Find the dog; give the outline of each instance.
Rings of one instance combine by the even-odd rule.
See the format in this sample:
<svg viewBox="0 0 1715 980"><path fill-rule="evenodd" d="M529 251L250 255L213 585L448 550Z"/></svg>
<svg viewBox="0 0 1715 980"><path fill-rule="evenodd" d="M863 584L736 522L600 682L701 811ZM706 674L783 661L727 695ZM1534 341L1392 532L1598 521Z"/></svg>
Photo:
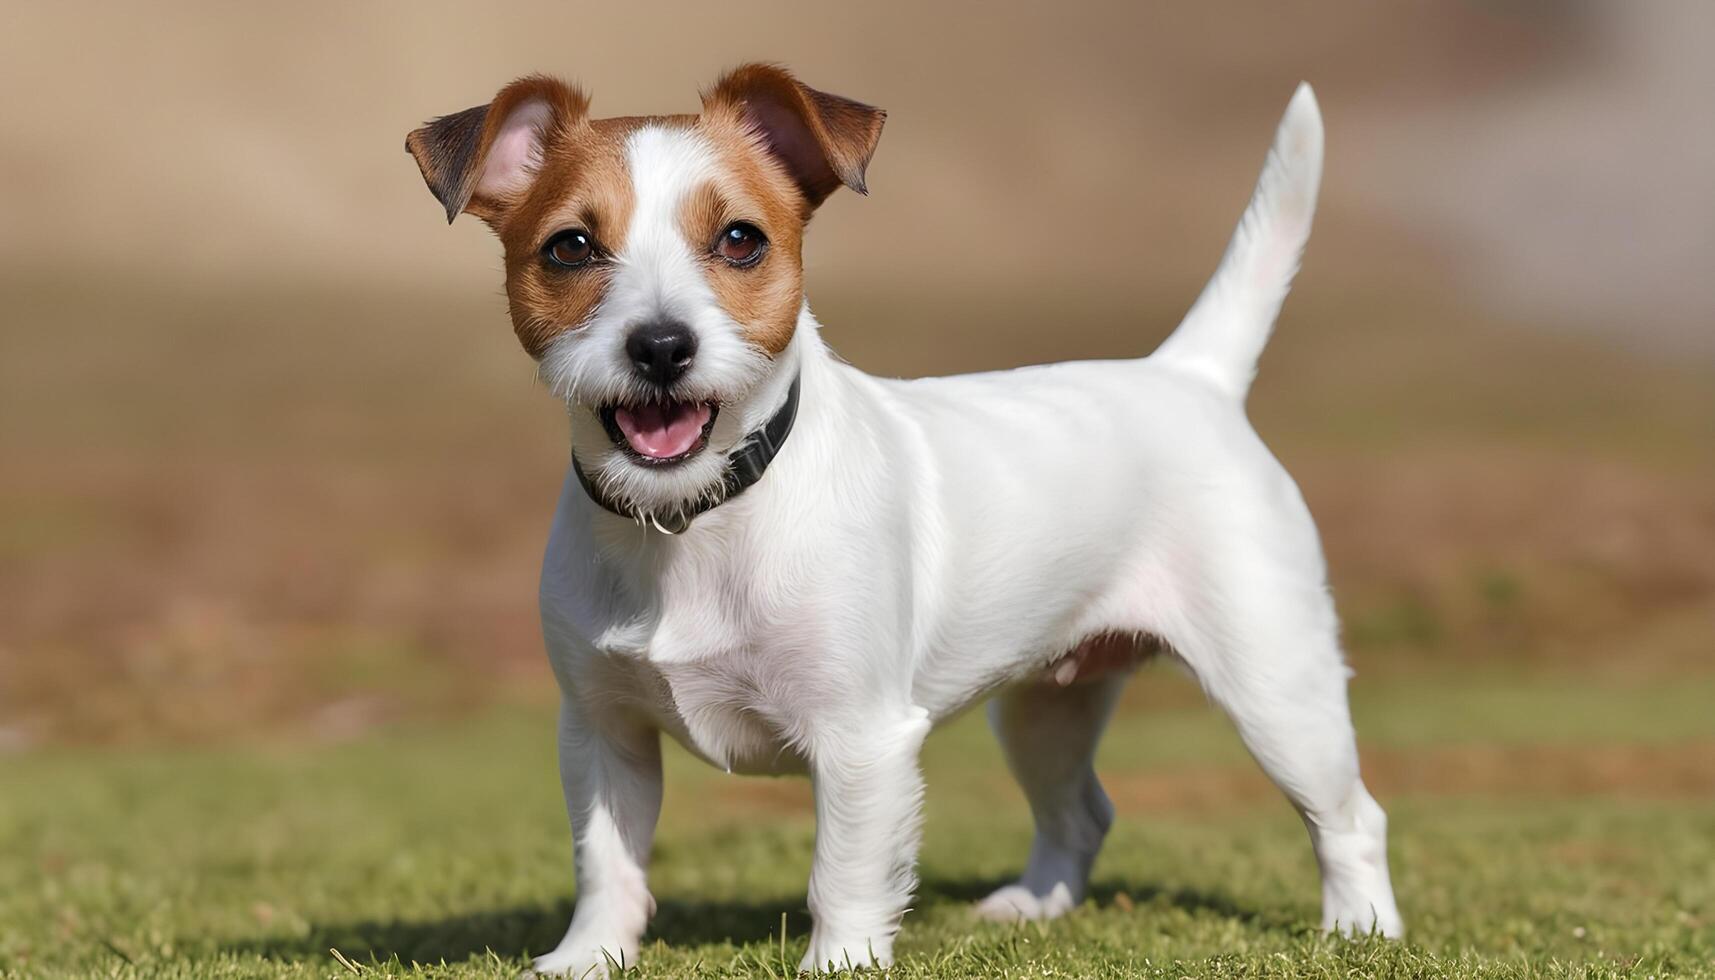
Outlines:
<svg viewBox="0 0 1715 980"><path fill-rule="evenodd" d="M815 209L840 186L861 193L885 112L808 86L779 67L751 63L728 73L703 94L700 114L596 119L582 91L545 75L516 80L487 104L435 119L408 136L407 147L449 219L473 213L501 239L512 326L570 417L570 461L543 561L539 602L546 646L560 692L559 767L574 840L577 904L563 941L533 963L538 973L581 975L633 964L654 905L645 878L662 792L660 733L728 772L809 774L818 824L807 896L814 923L802 970L887 966L912 892L923 790L918 752L931 727L982 701L1037 827L1022 876L976 906L988 918L1029 921L1063 915L1079 903L1114 811L1091 766L1094 748L1132 666L1156 650L1187 666L1303 818L1321 871L1324 930L1399 936L1403 930L1388 875L1385 814L1361 783L1337 624L1317 531L1296 485L1247 423L1244 398L1308 237L1320 180L1323 123L1312 90L1301 85L1289 104L1252 199L1213 277L1174 333L1149 357L905 381L870 377L832 354L804 298L802 236Z"/></svg>

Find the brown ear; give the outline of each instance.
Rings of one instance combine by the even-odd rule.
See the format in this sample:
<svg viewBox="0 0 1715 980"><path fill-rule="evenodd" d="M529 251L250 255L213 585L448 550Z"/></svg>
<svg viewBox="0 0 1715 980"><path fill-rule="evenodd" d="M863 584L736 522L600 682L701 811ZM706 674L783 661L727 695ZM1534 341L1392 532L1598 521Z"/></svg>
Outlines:
<svg viewBox="0 0 1715 980"><path fill-rule="evenodd" d="M526 189L540 164L544 147L560 131L581 121L587 116L588 99L581 91L553 77L535 75L522 78L505 87L490 104L439 117L407 135L406 149L414 157L431 192L445 207L449 223L460 213L467 211L492 222L516 194Z"/></svg>
<svg viewBox="0 0 1715 980"><path fill-rule="evenodd" d="M764 140L768 149L796 180L813 208L842 184L862 194L867 193L863 175L879 139L886 117L884 110L805 86L780 66L748 63L728 73L702 98L706 111L738 111L742 120Z"/></svg>

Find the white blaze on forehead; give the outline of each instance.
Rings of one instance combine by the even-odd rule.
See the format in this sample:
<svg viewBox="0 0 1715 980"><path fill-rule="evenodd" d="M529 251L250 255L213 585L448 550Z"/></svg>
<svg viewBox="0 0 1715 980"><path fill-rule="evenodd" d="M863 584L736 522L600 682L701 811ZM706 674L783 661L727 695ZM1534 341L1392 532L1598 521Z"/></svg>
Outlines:
<svg viewBox="0 0 1715 980"><path fill-rule="evenodd" d="M711 180L716 175L716 155L703 136L689 129L647 125L628 137L626 149L635 204L620 258L622 270L614 285L628 293L627 300L648 308L643 314L689 316L693 308L712 299L692 244L686 241L679 219L682 205L689 192Z"/></svg>

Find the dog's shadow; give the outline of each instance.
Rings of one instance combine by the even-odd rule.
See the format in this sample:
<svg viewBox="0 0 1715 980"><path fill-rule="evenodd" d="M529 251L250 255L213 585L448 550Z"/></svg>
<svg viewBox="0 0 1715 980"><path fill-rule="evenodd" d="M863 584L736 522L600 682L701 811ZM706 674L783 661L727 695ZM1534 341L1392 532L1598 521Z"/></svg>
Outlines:
<svg viewBox="0 0 1715 980"><path fill-rule="evenodd" d="M358 964L399 962L405 964L458 963L493 953L505 957L544 953L555 948L570 920L574 902L569 899L552 903L491 909L434 919L410 921L374 920L312 924L306 935L241 942L226 947L226 951L282 961L294 961L327 956L331 948ZM777 900L752 902L707 902L673 899L660 900L645 942L658 938L675 945L699 945L728 941L742 943L780 934L781 912L802 905L802 898L780 896ZM809 914L801 909L787 914L787 928L793 936L809 929Z"/></svg>
<svg viewBox="0 0 1715 980"><path fill-rule="evenodd" d="M569 899L558 902L487 910L430 920L314 923L304 936L246 941L225 947L225 951L280 961L300 961L328 956L330 948L356 963L459 963L494 953L503 957L546 952L556 946L570 918L574 903ZM781 894L758 901L703 901L667 898L660 901L645 941L661 940L669 945L688 947L729 942L738 945L768 940L778 943L784 910L787 933L794 938L807 935L811 922L799 896ZM1092 884L1090 897L1099 909L1163 903L1190 912L1232 919L1270 930L1295 928L1289 917L1243 907L1223 894L1180 888L1106 881ZM914 907L920 911L970 905L1010 879L928 878L918 887Z"/></svg>

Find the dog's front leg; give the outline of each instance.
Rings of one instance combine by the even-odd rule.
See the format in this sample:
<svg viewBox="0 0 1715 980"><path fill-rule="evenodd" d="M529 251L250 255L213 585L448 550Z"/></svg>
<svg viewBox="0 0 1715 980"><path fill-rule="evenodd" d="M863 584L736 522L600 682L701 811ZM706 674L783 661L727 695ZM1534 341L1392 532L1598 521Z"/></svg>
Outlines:
<svg viewBox="0 0 1715 980"><path fill-rule="evenodd" d="M655 729L632 719L611 716L591 717L571 696L562 701L559 731L560 769L563 789L573 831L577 896L574 914L564 938L553 952L535 959L536 972L580 977L605 975L609 964L628 967L636 964L639 942L655 906L646 883L646 869L661 802L662 784L659 736Z"/></svg>
<svg viewBox="0 0 1715 980"><path fill-rule="evenodd" d="M918 766L919 749L931 726L925 713L915 708L889 723L855 718L837 731L820 730L810 752L818 830L807 899L814 921L809 949L799 970L818 972L891 964L893 942L915 885L915 863L921 820L922 782Z"/></svg>

